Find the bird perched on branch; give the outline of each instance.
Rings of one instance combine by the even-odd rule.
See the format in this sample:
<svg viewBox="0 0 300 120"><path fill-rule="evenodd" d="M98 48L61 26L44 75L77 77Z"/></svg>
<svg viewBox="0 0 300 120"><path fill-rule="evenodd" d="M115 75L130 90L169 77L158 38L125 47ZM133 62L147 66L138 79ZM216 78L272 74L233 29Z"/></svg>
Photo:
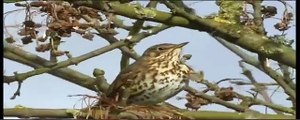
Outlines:
<svg viewBox="0 0 300 120"><path fill-rule="evenodd" d="M154 105L158 103L162 102L166 100L180 92L188 82L189 73L193 70L183 63L180 59L180 54L183 48L188 42L183 43L177 44L164 43L164 44L155 45L147 49L139 59L132 64L123 69L115 79L111 85L106 93L107 97L112 98L118 102L119 102L121 106L129 104L146 105Z"/></svg>

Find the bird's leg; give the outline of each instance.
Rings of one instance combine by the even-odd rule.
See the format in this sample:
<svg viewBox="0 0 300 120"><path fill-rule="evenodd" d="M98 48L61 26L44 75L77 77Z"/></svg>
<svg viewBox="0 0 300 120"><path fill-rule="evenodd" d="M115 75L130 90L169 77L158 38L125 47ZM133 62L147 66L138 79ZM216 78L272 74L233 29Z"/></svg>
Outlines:
<svg viewBox="0 0 300 120"><path fill-rule="evenodd" d="M119 99L118 104L120 106L126 107L125 106L127 105L127 101L130 95L130 93L129 89L125 89L120 93L122 94L119 94L120 99L119 97L118 101Z"/></svg>

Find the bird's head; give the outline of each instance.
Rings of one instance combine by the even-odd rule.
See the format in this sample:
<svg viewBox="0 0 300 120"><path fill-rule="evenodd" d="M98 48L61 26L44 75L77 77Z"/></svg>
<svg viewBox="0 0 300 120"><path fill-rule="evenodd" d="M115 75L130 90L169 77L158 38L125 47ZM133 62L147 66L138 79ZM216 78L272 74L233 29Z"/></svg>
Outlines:
<svg viewBox="0 0 300 120"><path fill-rule="evenodd" d="M175 44L166 43L155 45L149 48L144 52L142 56L145 57L153 59L172 59L174 58L179 59L182 48L184 46L190 42L183 42L185 43Z"/></svg>

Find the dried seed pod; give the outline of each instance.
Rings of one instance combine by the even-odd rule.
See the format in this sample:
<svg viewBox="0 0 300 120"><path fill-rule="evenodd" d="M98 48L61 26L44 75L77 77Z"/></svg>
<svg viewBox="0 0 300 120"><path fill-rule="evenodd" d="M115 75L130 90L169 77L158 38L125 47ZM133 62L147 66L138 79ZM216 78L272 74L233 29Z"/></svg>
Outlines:
<svg viewBox="0 0 300 120"><path fill-rule="evenodd" d="M268 7L262 6L262 11L261 9L262 14L264 14L266 18L269 18L276 15L277 13L277 8L274 6L266 6Z"/></svg>
<svg viewBox="0 0 300 120"><path fill-rule="evenodd" d="M51 46L51 44L49 43L45 44L41 44L36 47L36 51L39 52L44 52L50 50Z"/></svg>
<svg viewBox="0 0 300 120"><path fill-rule="evenodd" d="M209 101L206 100L200 97L195 96L189 93L186 94L186 100L189 102L184 105L188 108L186 109L191 108L193 110L197 111L201 106L209 104Z"/></svg>
<svg viewBox="0 0 300 120"><path fill-rule="evenodd" d="M65 54L65 51L53 50L51 51L51 55L56 56L61 56Z"/></svg>
<svg viewBox="0 0 300 120"><path fill-rule="evenodd" d="M46 38L45 38L41 36L42 37L37 37L37 40L41 42L44 42L48 39Z"/></svg>
<svg viewBox="0 0 300 120"><path fill-rule="evenodd" d="M81 36L84 38L92 41L94 36L91 32L86 32Z"/></svg>
<svg viewBox="0 0 300 120"><path fill-rule="evenodd" d="M26 28L23 28L19 30L17 34L21 36L24 36L28 34L26 30L24 29Z"/></svg>
<svg viewBox="0 0 300 120"><path fill-rule="evenodd" d="M33 42L32 39L32 37L30 36L26 36L22 38L21 39L23 44L27 44Z"/></svg>
<svg viewBox="0 0 300 120"><path fill-rule="evenodd" d="M35 27L35 22L34 22L30 20L26 21L25 21L22 23L26 26L24 27Z"/></svg>
<svg viewBox="0 0 300 120"><path fill-rule="evenodd" d="M72 54L68 51L65 51L66 56L70 59L71 57L72 59Z"/></svg>
<svg viewBox="0 0 300 120"><path fill-rule="evenodd" d="M201 104L197 104L187 103L184 105L188 108L191 108L192 110L197 111L201 106Z"/></svg>
<svg viewBox="0 0 300 120"><path fill-rule="evenodd" d="M232 87L229 87L225 88L219 88L221 89L215 92L216 97L217 97L225 101L232 101L235 96L234 92Z"/></svg>
<svg viewBox="0 0 300 120"><path fill-rule="evenodd" d="M289 25L283 22L281 22L274 25L274 26L277 30L282 31L284 31L290 28L290 26L287 26Z"/></svg>
<svg viewBox="0 0 300 120"><path fill-rule="evenodd" d="M38 28L42 27L42 24L39 23L35 23L35 26L33 27Z"/></svg>
<svg viewBox="0 0 300 120"><path fill-rule="evenodd" d="M6 40L5 41L9 43L12 43L17 42L12 38L14 37L8 37L4 39Z"/></svg>

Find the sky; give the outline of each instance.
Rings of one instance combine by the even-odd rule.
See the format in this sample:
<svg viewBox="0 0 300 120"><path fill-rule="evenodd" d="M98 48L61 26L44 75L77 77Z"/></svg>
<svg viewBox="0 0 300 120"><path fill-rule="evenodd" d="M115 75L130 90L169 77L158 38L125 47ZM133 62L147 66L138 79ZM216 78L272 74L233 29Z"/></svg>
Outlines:
<svg viewBox="0 0 300 120"><path fill-rule="evenodd" d="M180 27L173 27L143 40L137 44L134 48L140 55L150 46L161 43L172 43L191 42L184 47L183 54L192 54L192 58L187 62L195 71L204 71L205 78L211 82L216 82L225 78L241 78L247 80L245 76L241 74L242 71L238 64L240 58L219 43L213 38L206 33ZM87 89L46 73L28 78L22 85L21 94L22 95L13 100L9 100L17 88L17 83L15 82L8 85L4 83L4 108L11 108L17 105L33 108L66 108L70 109L74 107L81 108L80 97L66 97L69 95L81 94L96 95L96 93ZM121 56L119 48L109 52L82 62L75 66L68 67L81 72L92 77L94 68L104 69L106 78L110 84L120 71L119 63ZM62 38L66 42L60 45L58 49L70 51L74 57L87 53L91 51L105 46L109 44L107 41L99 37L95 37L93 41L87 40L76 34L72 34L71 38ZM218 8L213 1L189 1L185 3L195 9L196 13L201 16L209 15L218 11ZM4 58L4 67L5 75L12 75L16 71L20 73L31 71L33 68L21 64ZM8 15L5 20L5 25L12 25L21 24L25 17L24 11L20 11L13 14ZM254 67L248 66L257 80L265 83L276 82ZM291 106L291 104L285 100L287 97L281 89L272 96L273 102L280 105ZM265 22L265 27L269 35L279 34L282 33L274 29L273 25L280 20L274 19L267 19ZM23 50L31 52L47 59L49 58L49 52L41 53L35 52L35 42L22 47ZM231 86L239 93L247 94L247 90L253 86L238 86L226 83L222 83L220 87L227 87ZM284 6L280 2L274 1L266 1L262 4L276 6L278 10L277 18L281 18ZM201 107L201 110L226 111L233 111L225 107L218 105L213 104ZM174 97L166 101L176 106L184 108L185 100L178 100ZM295 39L295 22L290 29L286 31L288 39ZM8 26L8 32L16 37L17 43L21 43L20 37L16 35L17 29ZM128 34L126 31L118 29L119 34L115 36L120 39L126 38ZM17 9L13 4L4 4L4 12ZM41 17L38 13L33 20L45 22L45 18ZM263 113L266 107L253 106L252 108ZM206 89L202 85L191 83L192 86L200 90ZM165 6L159 4L158 9L169 12ZM295 12L295 1L286 1L293 7ZM271 94L277 87L270 87L267 92ZM175 96L185 97L185 92L181 92ZM63 56L57 60L62 61L68 58ZM268 113L274 113L270 109ZM146 22L146 24L151 24L151 22ZM45 27L40 29L45 30ZM125 23L130 24L130 22Z"/></svg>

